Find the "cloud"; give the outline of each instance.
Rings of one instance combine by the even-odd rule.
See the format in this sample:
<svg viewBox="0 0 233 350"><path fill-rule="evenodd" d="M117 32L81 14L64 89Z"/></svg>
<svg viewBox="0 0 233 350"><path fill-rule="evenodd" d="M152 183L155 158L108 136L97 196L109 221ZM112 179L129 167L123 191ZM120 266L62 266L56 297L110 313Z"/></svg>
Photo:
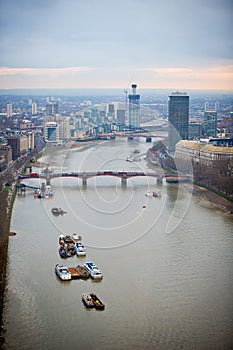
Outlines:
<svg viewBox="0 0 233 350"><path fill-rule="evenodd" d="M180 78L184 78L186 77L187 79L191 78L195 80L198 79L202 80L204 79L208 80L215 79L225 79L229 81L233 79L233 64L231 65L224 66L208 67L210 68L204 67L187 68L185 67L165 67L159 68L161 67L151 68L145 68L142 70L147 71L157 74L156 75L161 77L173 79L178 77Z"/></svg>
<svg viewBox="0 0 233 350"><path fill-rule="evenodd" d="M18 68L0 67L0 76L20 75L35 76L60 75L76 73L85 72L92 70L91 68L87 67L73 67L53 68Z"/></svg>
<svg viewBox="0 0 233 350"><path fill-rule="evenodd" d="M200 89L227 90L233 90L233 63L226 65L218 65L210 67L203 66L199 67L177 67L173 66L167 67L135 67L128 68L118 66L113 68L103 66L94 68L82 66L76 67L42 68L20 68L0 67L0 88L71 88L128 88L132 82L137 83L140 89L151 88L166 88L179 90Z"/></svg>

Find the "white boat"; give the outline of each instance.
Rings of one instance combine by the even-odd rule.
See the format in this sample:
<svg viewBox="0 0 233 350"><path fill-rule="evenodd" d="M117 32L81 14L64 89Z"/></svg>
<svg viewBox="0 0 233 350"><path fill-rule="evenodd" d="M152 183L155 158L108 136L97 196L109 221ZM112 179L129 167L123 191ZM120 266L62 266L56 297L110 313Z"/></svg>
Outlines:
<svg viewBox="0 0 233 350"><path fill-rule="evenodd" d="M74 243L76 243L80 241L81 241L82 237L81 239L81 236L75 233L71 234L71 236L72 240L73 238Z"/></svg>
<svg viewBox="0 0 233 350"><path fill-rule="evenodd" d="M126 161L133 162L134 160L132 157L128 156L127 155Z"/></svg>
<svg viewBox="0 0 233 350"><path fill-rule="evenodd" d="M75 249L77 256L85 256L86 254L86 250L84 244L81 242L79 241L75 243Z"/></svg>
<svg viewBox="0 0 233 350"><path fill-rule="evenodd" d="M64 281L65 280L71 280L71 274L67 267L63 265L59 264L58 263L55 267L55 272L60 279Z"/></svg>
<svg viewBox="0 0 233 350"><path fill-rule="evenodd" d="M145 196L152 198L153 196L153 191L147 191L145 194Z"/></svg>
<svg viewBox="0 0 233 350"><path fill-rule="evenodd" d="M162 195L160 191L147 191L145 194L146 196L150 198L157 197L162 197Z"/></svg>
<svg viewBox="0 0 233 350"><path fill-rule="evenodd" d="M99 269L97 265L92 262L88 262L84 264L84 267L88 270L90 274L93 279L99 279L103 278L103 274L101 270Z"/></svg>

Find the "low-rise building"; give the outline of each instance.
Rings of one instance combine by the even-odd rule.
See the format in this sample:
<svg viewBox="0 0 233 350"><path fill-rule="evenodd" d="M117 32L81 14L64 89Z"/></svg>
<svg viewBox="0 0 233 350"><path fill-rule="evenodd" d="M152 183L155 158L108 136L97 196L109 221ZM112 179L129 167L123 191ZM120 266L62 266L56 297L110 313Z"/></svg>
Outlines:
<svg viewBox="0 0 233 350"><path fill-rule="evenodd" d="M179 159L188 160L192 160L196 162L202 162L207 165L212 165L213 161L220 160L233 160L233 147L216 146L209 142L193 141L181 140L176 144L175 158Z"/></svg>

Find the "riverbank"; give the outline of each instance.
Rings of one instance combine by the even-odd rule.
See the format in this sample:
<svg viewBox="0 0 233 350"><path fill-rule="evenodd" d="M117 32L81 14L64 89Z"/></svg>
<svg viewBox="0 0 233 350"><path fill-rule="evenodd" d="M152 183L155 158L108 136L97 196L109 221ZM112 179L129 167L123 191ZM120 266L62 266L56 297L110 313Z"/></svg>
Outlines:
<svg viewBox="0 0 233 350"><path fill-rule="evenodd" d="M11 183L13 184L2 190L0 194L0 348L3 343L2 330L3 325L2 322L2 318L4 301L4 297L6 282L6 271L8 251L8 247L9 235L14 235L14 233L9 233L10 225L12 210L16 193L15 183Z"/></svg>
<svg viewBox="0 0 233 350"><path fill-rule="evenodd" d="M183 184L182 186L186 191L191 192L195 197L201 201L205 201L212 205L212 206L217 207L226 212L230 214L233 214L233 202L232 202L209 190L203 187L199 186L195 184L192 187L188 184Z"/></svg>

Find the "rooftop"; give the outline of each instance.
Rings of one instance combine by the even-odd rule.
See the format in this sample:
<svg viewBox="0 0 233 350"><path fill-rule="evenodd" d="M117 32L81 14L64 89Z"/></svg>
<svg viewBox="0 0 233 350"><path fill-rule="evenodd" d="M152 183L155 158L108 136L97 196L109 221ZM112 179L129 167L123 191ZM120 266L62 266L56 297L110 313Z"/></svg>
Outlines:
<svg viewBox="0 0 233 350"><path fill-rule="evenodd" d="M233 153L233 147L227 147L215 146L211 144L207 143L202 143L199 141L195 141L181 140L177 143L180 145L189 148L198 148L203 150L207 150L215 152L229 153Z"/></svg>

